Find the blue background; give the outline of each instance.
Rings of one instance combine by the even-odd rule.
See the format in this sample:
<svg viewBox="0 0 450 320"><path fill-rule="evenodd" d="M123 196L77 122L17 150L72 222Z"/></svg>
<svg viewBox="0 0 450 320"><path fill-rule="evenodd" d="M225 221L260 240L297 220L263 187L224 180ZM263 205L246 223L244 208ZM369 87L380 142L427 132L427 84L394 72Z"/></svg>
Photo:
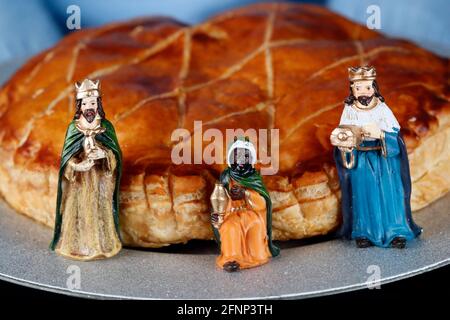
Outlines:
<svg viewBox="0 0 450 320"><path fill-rule="evenodd" d="M68 16L66 12L68 5L77 4L81 10L81 27L97 26L108 22L127 19L138 16L151 15L161 15L170 16L187 23L198 23L213 15L230 8L257 2L268 2L259 0L95 0L0 0L0 65L10 60L26 59L34 54L55 44L63 35L71 31L66 28L66 20ZM381 32L392 36L406 38L443 56L450 56L450 1L446 0L318 0L314 1L290 1L294 2L311 2L323 5L354 20L365 24L368 15L366 11L367 7L374 4L379 5L381 10Z"/></svg>

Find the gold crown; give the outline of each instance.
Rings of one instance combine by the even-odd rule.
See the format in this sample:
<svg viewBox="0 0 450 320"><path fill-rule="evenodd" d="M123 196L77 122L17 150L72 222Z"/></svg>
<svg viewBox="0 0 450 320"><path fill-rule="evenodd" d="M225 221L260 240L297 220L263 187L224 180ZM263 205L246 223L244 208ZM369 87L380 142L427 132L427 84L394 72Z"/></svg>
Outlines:
<svg viewBox="0 0 450 320"><path fill-rule="evenodd" d="M364 66L362 67L352 67L348 68L349 80L353 82L353 81L374 80L376 79L376 70L374 67L368 66Z"/></svg>
<svg viewBox="0 0 450 320"><path fill-rule="evenodd" d="M99 97L100 93L99 88L100 84L99 80L97 80L93 81L89 79L86 79L81 82L77 82L75 83L76 93L76 99L82 99L88 97Z"/></svg>

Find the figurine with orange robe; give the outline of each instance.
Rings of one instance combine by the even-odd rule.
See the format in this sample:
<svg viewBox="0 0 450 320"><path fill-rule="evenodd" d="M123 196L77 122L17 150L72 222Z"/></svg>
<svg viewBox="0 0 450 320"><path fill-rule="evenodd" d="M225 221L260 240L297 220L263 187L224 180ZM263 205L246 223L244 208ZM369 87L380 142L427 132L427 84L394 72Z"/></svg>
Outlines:
<svg viewBox="0 0 450 320"><path fill-rule="evenodd" d="M219 183L217 183L211 197L211 202L213 210L211 217L214 233L219 244L221 253L216 262L217 266L226 271L231 272L254 267L267 263L271 258L279 255L279 248L272 244L271 225L272 203L268 192L264 185L261 177L254 167L256 160L256 149L246 136L245 141L236 139L230 148L227 156L228 168L222 172Z"/></svg>

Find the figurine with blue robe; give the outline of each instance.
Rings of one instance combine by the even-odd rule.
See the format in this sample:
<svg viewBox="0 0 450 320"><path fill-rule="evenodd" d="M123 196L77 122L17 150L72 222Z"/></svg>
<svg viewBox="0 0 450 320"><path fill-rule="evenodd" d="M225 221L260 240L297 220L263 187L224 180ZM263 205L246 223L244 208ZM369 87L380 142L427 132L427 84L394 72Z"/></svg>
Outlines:
<svg viewBox="0 0 450 320"><path fill-rule="evenodd" d="M380 247L404 248L407 242L421 234L422 229L414 223L411 213L410 201L411 193L411 182L407 152L405 143L401 135L399 123L381 95L376 80L376 70L372 67L349 67L350 95L346 100L339 127L334 130L330 138L334 147L334 155L339 177L341 192L341 204L343 219L342 225L337 232L338 236L355 240L358 247L368 247L374 245Z"/></svg>

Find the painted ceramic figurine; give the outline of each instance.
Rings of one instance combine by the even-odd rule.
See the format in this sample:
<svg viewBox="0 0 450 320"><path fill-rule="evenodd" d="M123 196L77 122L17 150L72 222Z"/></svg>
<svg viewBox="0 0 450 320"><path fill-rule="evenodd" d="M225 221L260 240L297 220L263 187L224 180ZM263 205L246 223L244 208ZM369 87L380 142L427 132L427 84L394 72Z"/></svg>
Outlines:
<svg viewBox="0 0 450 320"><path fill-rule="evenodd" d="M404 248L407 241L417 237L423 230L413 222L410 205L411 183L407 152L404 141L399 131L400 125L380 94L376 80L376 70L372 67L349 67L350 95L346 100L339 127L334 130L331 135L331 143L335 146L334 155L338 171L342 196L342 204L343 224L338 232L339 236L355 240L358 247L367 247L373 245L384 247Z"/></svg>
<svg viewBox="0 0 450 320"><path fill-rule="evenodd" d="M272 244L271 228L272 206L269 194L264 185L261 177L254 167L256 160L256 151L253 145L247 138L243 141L235 138L233 143L228 152L227 157L228 168L221 173L220 182L216 186L211 196L212 212L211 219L215 235L220 247L221 253L216 262L217 266L229 272L255 267L263 264L279 254L279 248Z"/></svg>
<svg viewBox="0 0 450 320"><path fill-rule="evenodd" d="M91 260L111 257L117 254L122 248L119 231L119 187L122 165L121 152L113 125L105 117L101 101L99 82L86 79L80 83L76 83L76 109L74 118L70 123L67 130L61 157L57 195L54 237L50 247L59 254L65 257L78 260Z"/></svg>

